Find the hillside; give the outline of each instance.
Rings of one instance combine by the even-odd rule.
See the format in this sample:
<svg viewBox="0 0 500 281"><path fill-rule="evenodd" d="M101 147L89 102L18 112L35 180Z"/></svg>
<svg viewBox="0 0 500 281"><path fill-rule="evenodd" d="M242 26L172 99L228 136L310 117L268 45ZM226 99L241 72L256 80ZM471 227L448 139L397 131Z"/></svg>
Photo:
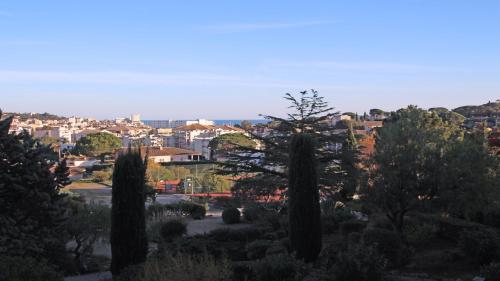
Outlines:
<svg viewBox="0 0 500 281"><path fill-rule="evenodd" d="M495 101L497 102L489 102L485 104L477 106L464 106L453 109L453 111L462 115L469 118L469 117L478 116L498 116L500 113L500 100Z"/></svg>

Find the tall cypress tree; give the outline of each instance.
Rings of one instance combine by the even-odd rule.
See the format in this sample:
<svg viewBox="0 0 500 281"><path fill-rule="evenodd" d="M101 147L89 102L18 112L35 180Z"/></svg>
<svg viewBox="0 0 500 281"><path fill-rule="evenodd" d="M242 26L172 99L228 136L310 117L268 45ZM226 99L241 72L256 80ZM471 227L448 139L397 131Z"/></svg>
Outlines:
<svg viewBox="0 0 500 281"><path fill-rule="evenodd" d="M309 262L316 260L321 250L322 244L322 239L319 198L319 193L316 166L314 139L310 136L306 134L297 134L292 137L290 146L289 159L289 183L288 188L289 202L289 219L291 247L296 254L297 258Z"/></svg>
<svg viewBox="0 0 500 281"><path fill-rule="evenodd" d="M138 264L144 262L146 259L148 244L147 243L145 213L145 166L142 160L139 152L133 151L129 148L128 152L119 156L116 161L113 176L112 199L112 212L111 241L112 257L111 270L113 275L119 275L121 270L130 265Z"/></svg>

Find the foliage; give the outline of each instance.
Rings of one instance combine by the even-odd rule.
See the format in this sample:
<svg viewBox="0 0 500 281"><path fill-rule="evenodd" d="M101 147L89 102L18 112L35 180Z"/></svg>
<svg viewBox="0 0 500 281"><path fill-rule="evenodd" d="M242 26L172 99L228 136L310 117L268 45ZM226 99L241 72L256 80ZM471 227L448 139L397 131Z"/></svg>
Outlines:
<svg viewBox="0 0 500 281"><path fill-rule="evenodd" d="M438 230L436 225L428 222L411 220L403 227L403 232L404 236L409 244L415 246L423 246L433 238L437 236L436 235Z"/></svg>
<svg viewBox="0 0 500 281"><path fill-rule="evenodd" d="M466 230L460 233L459 244L460 249L472 260L476 261L480 264L487 264L491 262L494 258L498 257L498 252L500 248L498 239L498 235L492 230L483 229L481 230Z"/></svg>
<svg viewBox="0 0 500 281"><path fill-rule="evenodd" d="M82 138L77 141L74 150L74 154L82 154L87 156L96 157L102 157L105 155L113 153L118 149L122 148L122 143L120 139L114 135L109 133L103 132L98 132L100 133L90 134Z"/></svg>
<svg viewBox="0 0 500 281"><path fill-rule="evenodd" d="M230 281L231 272L229 262L225 259L218 260L206 254L194 256L186 254L179 254L175 256L168 256L160 259L156 258L150 258L142 266L136 266L124 271L124 272L117 281L190 281L194 280L213 281Z"/></svg>
<svg viewBox="0 0 500 281"><path fill-rule="evenodd" d="M326 193L332 194L336 193L339 180L338 176L341 171L338 158L340 152L334 148L336 143L342 143L345 136L332 134L329 122L331 118L338 115L316 91L302 91L297 97L287 93L285 98L291 105L293 112L288 114L288 118L282 118L271 116L263 116L271 122L265 125L266 133L247 132L251 138L261 145L254 149L248 147L238 146L231 152L226 154L226 161L222 164L222 168L219 172L223 174L245 175L234 185L233 190L239 195L247 193L249 197L261 197L267 195L274 195L280 190L285 190L288 185L287 179L288 175L288 157L291 136L299 132L309 134L315 139L318 165L318 182L321 189Z"/></svg>
<svg viewBox="0 0 500 281"><path fill-rule="evenodd" d="M246 206L243 210L243 216L245 220L249 222L253 222L255 221L261 217L262 213L266 211L264 209L257 205L249 205L251 206Z"/></svg>
<svg viewBox="0 0 500 281"><path fill-rule="evenodd" d="M185 216L190 216L195 219L200 219L204 218L206 214L206 210L204 206L197 204L185 201L181 201L181 202L169 204L153 204L148 207L147 212L147 216L149 219L158 221L164 218L176 217Z"/></svg>
<svg viewBox="0 0 500 281"><path fill-rule="evenodd" d="M377 131L377 137L373 159L371 182L375 185L371 189L371 197L378 206L382 208L397 230L402 233L404 217L407 212L416 208L426 200L432 200L438 192L446 188L440 173L444 166L445 154L448 150L451 142L459 138L460 133L455 125L444 123L436 114L411 106L400 110L384 123L384 126Z"/></svg>
<svg viewBox="0 0 500 281"><path fill-rule="evenodd" d="M43 261L38 261L33 258L27 257L15 257L5 256L1 255L0 258L0 280L11 281L63 281L63 275L55 270L52 266L47 263Z"/></svg>
<svg viewBox="0 0 500 281"><path fill-rule="evenodd" d="M94 171L92 174L92 179L94 182L101 183L110 183L112 179L112 171L110 170L104 170L100 171Z"/></svg>
<svg viewBox="0 0 500 281"><path fill-rule="evenodd" d="M341 234L346 237L351 233L357 233L362 232L365 227L366 227L366 223L356 220L348 220L350 221L345 221L341 223L340 222L339 229Z"/></svg>
<svg viewBox="0 0 500 281"><path fill-rule="evenodd" d="M12 121L12 116L0 121L0 249L0 256L22 256L43 257L52 262L57 259L60 253L54 253L54 249L64 249L64 243L62 233L67 207L66 196L60 193L59 189L69 183L67 176L67 169L63 163L54 172L50 172L56 163L46 158L51 149L35 140L26 132L17 135L7 134Z"/></svg>
<svg viewBox="0 0 500 281"><path fill-rule="evenodd" d="M255 276L255 280L260 281L272 281L279 280L283 281L302 280L307 275L308 267L301 261L296 259L289 255L285 254L277 255L266 256L265 258L255 262L252 267L252 271Z"/></svg>
<svg viewBox="0 0 500 281"><path fill-rule="evenodd" d="M478 106L464 106L453 109L453 111L462 115L466 117L481 116L496 116L500 110L500 101L495 101L497 102L489 102L485 104Z"/></svg>
<svg viewBox="0 0 500 281"><path fill-rule="evenodd" d="M160 229L160 234L163 240L167 242L171 241L175 238L180 237L186 234L187 232L187 227L186 223L181 220L177 219L173 219L162 223Z"/></svg>
<svg viewBox="0 0 500 281"><path fill-rule="evenodd" d="M321 213L319 199L319 192L317 182L316 164L314 142L311 136L299 134L292 137L290 148L289 181L288 202L289 212L290 237L292 250L296 252L296 257L307 262L314 261L318 256L322 248Z"/></svg>
<svg viewBox="0 0 500 281"><path fill-rule="evenodd" d="M500 263L496 262L493 262L488 265L481 267L481 276L487 280L488 281L500 281Z"/></svg>
<svg viewBox="0 0 500 281"><path fill-rule="evenodd" d="M339 252L332 270L336 281L377 281L382 280L382 274L386 264L385 259L380 255L375 247L371 246L365 246L361 244L351 245L345 250Z"/></svg>
<svg viewBox="0 0 500 281"><path fill-rule="evenodd" d="M478 222L483 223L484 217L491 211L497 208L500 201L500 173L498 173L499 161L489 154L485 136L480 133L474 133L472 134L466 134L462 141L451 143L449 151L445 156L445 161L446 165L441 169L441 175L443 175L443 183L446 187L441 194L444 206L446 211L456 217Z"/></svg>
<svg viewBox="0 0 500 281"><path fill-rule="evenodd" d="M240 222L240 215L241 217L240 211L236 208L227 208L223 210L222 216L223 222L227 224L235 224Z"/></svg>
<svg viewBox="0 0 500 281"><path fill-rule="evenodd" d="M257 145L256 142L247 136L241 133L232 133L228 134L224 134L214 138L210 141L209 146L211 150L212 155L219 155L223 156L232 150L236 147L247 147L253 149L255 149ZM241 127L243 128L250 129L251 127Z"/></svg>
<svg viewBox="0 0 500 281"><path fill-rule="evenodd" d="M222 228L214 230L209 233L209 236L214 238L217 242L230 241L238 241L243 242L252 241L262 236L262 230L252 227L246 227L248 228L236 229Z"/></svg>
<svg viewBox="0 0 500 281"><path fill-rule="evenodd" d="M362 239L364 244L368 246L374 246L378 251L381 254L393 265L399 265L402 261L403 245L401 239L397 233L390 230L373 228L371 229L367 229L363 232Z"/></svg>
<svg viewBox="0 0 500 281"><path fill-rule="evenodd" d="M128 266L141 263L145 261L148 247L146 231L145 208L145 165L139 153L129 149L127 153L119 156L116 161L113 176L112 201L111 243L112 257L111 272L115 275L120 275L120 271L124 268Z"/></svg>
<svg viewBox="0 0 500 281"><path fill-rule="evenodd" d="M215 174L215 172L208 172L203 175L203 176L200 181L200 183L203 187L203 191L207 193L216 192L222 192L229 191L231 187L231 185L229 181L226 177Z"/></svg>
<svg viewBox="0 0 500 281"><path fill-rule="evenodd" d="M176 178L172 169L168 169L160 164L153 161L149 161L147 165L147 168L146 175L148 183L154 186L157 186L160 181L163 180L173 180Z"/></svg>
<svg viewBox="0 0 500 281"><path fill-rule="evenodd" d="M272 244L273 243L269 240L256 240L247 244L247 256L249 260L253 260L262 258L266 255L266 251Z"/></svg>
<svg viewBox="0 0 500 281"><path fill-rule="evenodd" d="M87 205L84 201L73 198L70 201L71 211L66 226L66 230L70 237L75 243L75 247L71 250L74 256L74 261L81 273L84 273L87 263L88 258L93 254L94 244L100 238L106 238L108 237L111 224L110 207L103 205Z"/></svg>
<svg viewBox="0 0 500 281"><path fill-rule="evenodd" d="M374 115L382 115L386 113L383 110L379 109L370 109L369 114L373 116Z"/></svg>

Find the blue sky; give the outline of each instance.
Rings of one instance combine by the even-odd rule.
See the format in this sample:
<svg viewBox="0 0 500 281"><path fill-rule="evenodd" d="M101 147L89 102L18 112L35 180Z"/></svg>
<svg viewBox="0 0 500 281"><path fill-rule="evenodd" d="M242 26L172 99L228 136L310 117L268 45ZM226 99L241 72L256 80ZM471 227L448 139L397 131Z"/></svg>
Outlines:
<svg viewBox="0 0 500 281"><path fill-rule="evenodd" d="M285 93L314 88L339 110L363 112L373 108L392 110L414 103L422 107L443 106L451 108L467 104L480 104L500 98L500 0L479 0L309 1L120 1L102 0L68 1L7 0L0 3L0 107L6 111L41 112L109 118L139 113L146 119L229 118L257 118L259 113L281 115L288 109L282 98Z"/></svg>

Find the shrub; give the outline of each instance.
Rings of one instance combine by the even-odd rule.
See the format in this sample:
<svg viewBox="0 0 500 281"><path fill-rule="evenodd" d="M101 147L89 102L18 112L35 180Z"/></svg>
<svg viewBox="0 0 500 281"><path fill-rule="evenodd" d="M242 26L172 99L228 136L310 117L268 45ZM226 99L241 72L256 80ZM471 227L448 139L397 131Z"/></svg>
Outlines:
<svg viewBox="0 0 500 281"><path fill-rule="evenodd" d="M147 215L149 219L157 220L161 220L164 218L184 216L190 216L194 219L201 219L205 217L206 213L206 209L204 205L196 204L191 202L181 201L181 202L170 204L153 204L148 207L147 211Z"/></svg>
<svg viewBox="0 0 500 281"><path fill-rule="evenodd" d="M349 220L351 221L346 221L341 223L340 226L340 232L343 236L347 236L351 233L356 232L362 232L366 225L364 222L353 220Z"/></svg>
<svg viewBox="0 0 500 281"><path fill-rule="evenodd" d="M26 257L25 258L19 257L14 257L2 256L0 259L0 280L17 281L63 281L63 275L55 271L56 270L45 262L36 260L32 258Z"/></svg>
<svg viewBox="0 0 500 281"><path fill-rule="evenodd" d="M257 240L252 242L247 245L247 256L249 260L253 260L263 258L266 254L267 249L272 245L272 242L268 240Z"/></svg>
<svg viewBox="0 0 500 281"><path fill-rule="evenodd" d="M248 228L236 229L232 229L226 228L216 229L210 232L209 236L214 238L215 240L220 242L229 241L237 241L244 242L256 240L262 236L262 232L260 229L253 227L246 227Z"/></svg>
<svg viewBox="0 0 500 281"><path fill-rule="evenodd" d="M392 224L387 217L383 216L381 217L376 217L370 220L370 226L373 228L377 228L389 230L391 231L395 229L394 228Z"/></svg>
<svg viewBox="0 0 500 281"><path fill-rule="evenodd" d="M340 208L342 209L335 209L331 211L327 212L325 212L322 216L322 227L323 233L328 234L334 233L338 230L341 223L355 219L354 218L354 217L349 209L345 208Z"/></svg>
<svg viewBox="0 0 500 281"><path fill-rule="evenodd" d="M481 276L487 280L485 281L500 281L500 263L490 263L490 264L481 268Z"/></svg>
<svg viewBox="0 0 500 281"><path fill-rule="evenodd" d="M274 281L278 280L282 281L293 280L301 280L306 276L307 268L304 263L291 257L290 255L283 254L281 255L274 255L268 256L261 260L257 261L253 264L252 271L255 277L255 280L262 281Z"/></svg>
<svg viewBox="0 0 500 281"><path fill-rule="evenodd" d="M227 208L223 211L222 216L223 222L227 224L235 224L240 222L240 211L236 208Z"/></svg>
<svg viewBox="0 0 500 281"><path fill-rule="evenodd" d="M363 232L362 239L364 244L368 246L375 246L379 253L383 255L392 265L399 265L401 262L402 242L399 236L396 232L384 229L372 228L374 229L367 229Z"/></svg>
<svg viewBox="0 0 500 281"><path fill-rule="evenodd" d="M171 241L176 238L179 237L183 236L187 231L186 223L180 220L176 219L161 223L160 234L163 241L167 242Z"/></svg>
<svg viewBox="0 0 500 281"><path fill-rule="evenodd" d="M498 240L497 235L494 231L484 229L482 230L466 230L461 233L459 237L459 246L462 251L470 258L479 262L479 264L487 264L491 262L497 256L499 248L499 244Z"/></svg>
<svg viewBox="0 0 500 281"><path fill-rule="evenodd" d="M416 246L420 246L425 244L435 236L437 232L437 227L431 223L416 221L408 220L408 221L403 229L403 232L406 238L409 243Z"/></svg>
<svg viewBox="0 0 500 281"><path fill-rule="evenodd" d="M251 222L255 221L259 218L262 211L258 206L249 206L243 209L243 216L245 220Z"/></svg>
<svg viewBox="0 0 500 281"><path fill-rule="evenodd" d="M338 253L337 258L332 270L337 281L377 281L382 280L382 274L386 264L385 259L378 252L375 247L370 246L366 247L362 245L351 245L348 249Z"/></svg>
<svg viewBox="0 0 500 281"><path fill-rule="evenodd" d="M229 281L231 274L229 263L226 259L217 260L206 254L199 256L195 256L184 254L179 254L174 257L168 256L160 259L154 258L150 258L143 265L134 267L134 268L125 270L120 276L119 281L189 281L193 280L214 281Z"/></svg>

